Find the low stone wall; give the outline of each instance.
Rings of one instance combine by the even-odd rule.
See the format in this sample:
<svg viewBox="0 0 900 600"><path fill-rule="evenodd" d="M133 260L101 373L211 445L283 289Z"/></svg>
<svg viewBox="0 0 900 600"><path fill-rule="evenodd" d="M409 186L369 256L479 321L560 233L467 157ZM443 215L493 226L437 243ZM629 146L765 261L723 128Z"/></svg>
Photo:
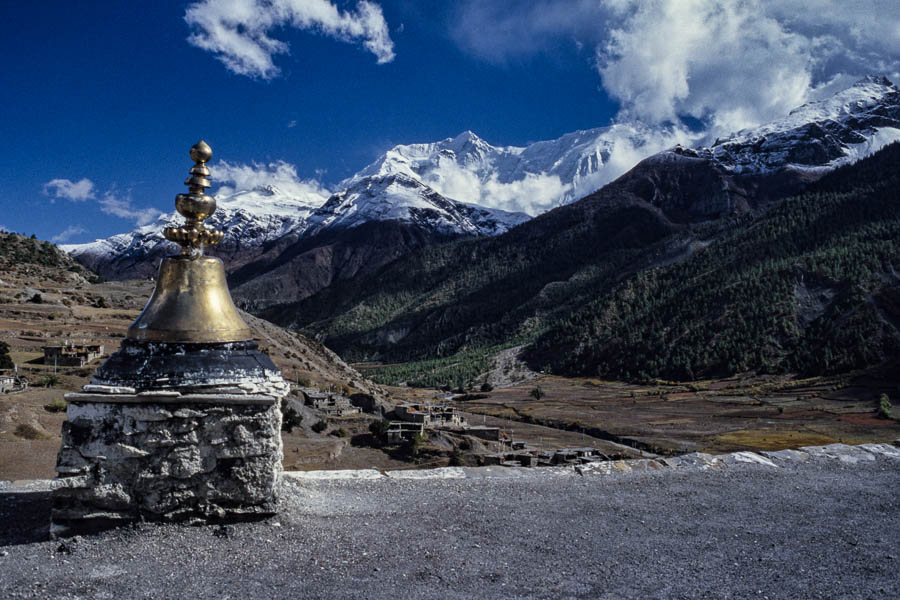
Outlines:
<svg viewBox="0 0 900 600"><path fill-rule="evenodd" d="M155 402L139 401L133 396L99 395L98 401L84 401L88 394L78 394L78 400L70 400L56 469L63 481L53 494L52 529L57 534L104 525L113 520L214 520L276 513L276 490L282 469L281 414L276 400L268 397L183 397Z"/></svg>

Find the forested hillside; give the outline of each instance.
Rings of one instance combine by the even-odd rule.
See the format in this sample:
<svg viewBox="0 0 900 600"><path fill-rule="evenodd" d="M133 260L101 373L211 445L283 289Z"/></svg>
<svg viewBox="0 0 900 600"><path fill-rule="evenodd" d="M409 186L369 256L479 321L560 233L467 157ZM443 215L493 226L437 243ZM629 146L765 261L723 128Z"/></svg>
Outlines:
<svg viewBox="0 0 900 600"><path fill-rule="evenodd" d="M651 206L633 199L611 201L600 194L584 202L564 207L518 227L498 238L471 240L429 247L391 264L371 276L349 280L330 287L311 298L264 313L265 318L315 334L348 359L407 360L450 355L461 349L527 342L546 327L548 316L572 312L595 295L597 287L643 267L654 257L673 250L655 245L678 229Z"/></svg>
<svg viewBox="0 0 900 600"><path fill-rule="evenodd" d="M526 344L525 357L533 367L565 374L584 374L636 379L655 377L686 379L748 370L834 372L872 364L900 353L900 319L897 188L900 148L892 146L870 158L827 175L801 195L734 212L723 211L716 219L684 223L662 211L655 195L637 195L627 176L584 200L543 215L496 238L465 241L431 247L393 263L369 277L355 278L298 303L276 307L266 317L316 335L348 359L398 361L431 359L479 349ZM701 188L684 186L673 191L685 202L707 203Z"/></svg>
<svg viewBox="0 0 900 600"><path fill-rule="evenodd" d="M688 379L703 375L723 375L747 370L813 373L837 372L870 365L900 354L900 154L900 145L894 145L867 159L829 174L805 193L780 202L761 217L734 231L682 262L662 268L644 271L557 323L536 342L527 355L532 364L548 364L557 373L599 374L627 379L657 377Z"/></svg>

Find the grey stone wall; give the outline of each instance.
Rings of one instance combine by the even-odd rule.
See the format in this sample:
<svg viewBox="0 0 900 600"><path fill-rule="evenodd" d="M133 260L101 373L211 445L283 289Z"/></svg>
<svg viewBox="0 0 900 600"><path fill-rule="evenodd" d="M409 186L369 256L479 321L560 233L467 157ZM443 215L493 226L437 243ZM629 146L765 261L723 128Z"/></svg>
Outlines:
<svg viewBox="0 0 900 600"><path fill-rule="evenodd" d="M213 520L275 513L276 488L282 470L281 413L276 399L253 402L211 398L207 401L126 402L98 394L98 401L70 402L56 469L62 479L60 487L54 491L52 519L55 534L72 529L87 529L92 523L101 526L113 520Z"/></svg>

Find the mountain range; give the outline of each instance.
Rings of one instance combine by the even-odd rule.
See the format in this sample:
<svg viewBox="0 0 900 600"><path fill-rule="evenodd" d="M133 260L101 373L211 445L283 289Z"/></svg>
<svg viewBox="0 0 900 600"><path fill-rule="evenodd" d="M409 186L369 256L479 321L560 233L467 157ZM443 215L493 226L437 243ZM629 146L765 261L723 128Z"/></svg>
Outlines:
<svg viewBox="0 0 900 600"><path fill-rule="evenodd" d="M534 368L569 374L687 378L746 370L834 371L872 364L897 354L899 330L897 208L891 197L900 150L894 145L882 146L900 133L900 103L896 89L884 80L867 79L832 99L800 108L779 126L738 133L705 149L674 148L651 156L597 192L539 216L499 236L434 246L396 261L369 276L340 282L304 300L271 308L263 316L315 336L351 360L416 361L445 357L455 374L431 371L403 375L403 380L446 384L485 371L487 364L470 364L472 356L490 357L488 350L517 345ZM825 113L837 118L809 123L799 117ZM854 164L855 158L873 152L869 160ZM828 359L817 357L815 349L827 350Z"/></svg>
<svg viewBox="0 0 900 600"><path fill-rule="evenodd" d="M869 77L827 99L802 105L780 120L693 147L679 144L653 154L662 143L679 137L674 130L622 124L577 132L522 148L492 146L470 132L435 143L397 146L348 180L329 199L290 198L272 186L243 190L219 199L220 210L211 220L226 231L226 241L214 252L226 259L236 303L275 321L314 334L351 358L402 360L448 355L470 347L547 338L563 317L597 298L602 286L616 286L645 271L680 263L768 213L781 199L803 192L823 175L872 154L900 137L900 91L883 77ZM65 247L83 263L107 277L151 276L158 258L170 251L158 233L174 214L150 226L94 243ZM635 153L650 155L622 175ZM503 208L542 213L535 218ZM493 208L462 201L475 200Z"/></svg>

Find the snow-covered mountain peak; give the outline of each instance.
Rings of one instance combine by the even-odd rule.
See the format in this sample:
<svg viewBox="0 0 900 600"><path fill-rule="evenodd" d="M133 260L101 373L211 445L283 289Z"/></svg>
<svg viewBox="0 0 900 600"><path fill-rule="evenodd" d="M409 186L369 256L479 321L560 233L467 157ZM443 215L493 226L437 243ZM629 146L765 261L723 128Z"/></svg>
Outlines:
<svg viewBox="0 0 900 600"><path fill-rule="evenodd" d="M789 118L802 119L807 121L820 120L827 118L835 119L845 115L857 113L870 108L882 101L889 94L897 92L897 88L886 77L870 75L858 81L851 86L834 94L828 98L806 103L792 110L789 114Z"/></svg>
<svg viewBox="0 0 900 600"><path fill-rule="evenodd" d="M437 142L396 145L360 172L339 184L338 189L348 189L365 178L401 174L415 178L447 198L476 205L535 215L587 195L626 171L642 158L670 146L677 133L671 128L657 130L644 125L623 123L605 127L575 131L552 140L535 142L525 146L493 146L469 130Z"/></svg>
<svg viewBox="0 0 900 600"><path fill-rule="evenodd" d="M839 122L854 116L861 116L886 104L897 104L898 89L885 77L870 75L843 90L837 92L830 97L820 100L808 102L794 109L785 117L760 126L739 131L724 139L718 140L713 146L731 143L738 143L756 140L774 134L793 130L813 123L820 124L830 121Z"/></svg>
<svg viewBox="0 0 900 600"><path fill-rule="evenodd" d="M618 123L605 127L575 131L553 139L520 146L493 146L469 130L436 142L396 145L365 168L337 185L334 195L317 185L291 185L296 176L292 166L286 179L273 172L269 180L242 167L239 178L228 179L243 188L220 187L218 210L208 223L227 232L222 249L255 247L289 234L305 237L330 228L354 227L369 221L397 220L445 233L482 235L500 233L534 215L588 195L625 172L646 157L664 151L679 142L685 145L658 155L663 158L690 157L712 161L736 174L767 175L784 169L824 171L872 153L900 137L900 91L884 77L871 76L823 100L806 103L783 118L758 127L737 132L705 148L692 147L697 138L676 127L652 127L637 123ZM181 219L171 212L154 224L95 243L64 247L77 256L130 256L134 260L169 245L161 237L161 227Z"/></svg>
<svg viewBox="0 0 900 600"><path fill-rule="evenodd" d="M443 234L495 235L529 219L525 213L513 213L469 205L446 198L414 176L400 172L394 172L357 179L343 191L334 195L310 217L306 235L314 235L328 229L342 229L355 227L371 221L396 221L414 223Z"/></svg>
<svg viewBox="0 0 900 600"><path fill-rule="evenodd" d="M274 185L269 184L256 186L250 189L237 191L227 194L216 194L218 209L228 211L245 211L259 215L291 215L295 217L303 217L313 210L323 205L328 197L310 192L299 196L289 194L282 191Z"/></svg>
<svg viewBox="0 0 900 600"><path fill-rule="evenodd" d="M823 100L809 102L793 110L785 117L757 127L743 130L715 142L711 147L690 151L699 156L712 157L726 167L740 173L764 173L786 168L806 170L813 169L831 169L875 152L885 145L900 139L900 91L885 77L869 76Z"/></svg>

